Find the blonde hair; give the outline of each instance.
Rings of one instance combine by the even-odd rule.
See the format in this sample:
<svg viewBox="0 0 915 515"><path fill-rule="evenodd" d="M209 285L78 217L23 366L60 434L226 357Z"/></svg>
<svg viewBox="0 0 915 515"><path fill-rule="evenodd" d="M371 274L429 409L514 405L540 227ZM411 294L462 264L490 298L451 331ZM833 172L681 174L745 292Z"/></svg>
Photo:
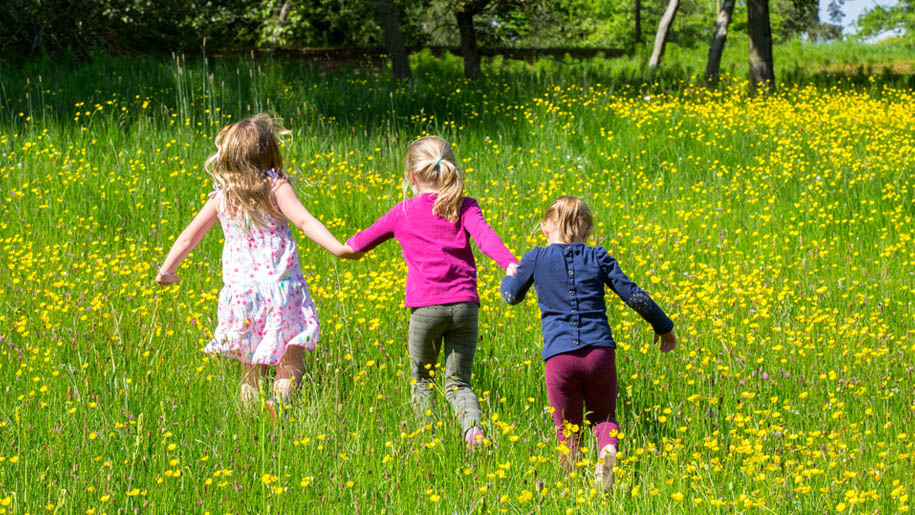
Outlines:
<svg viewBox="0 0 915 515"><path fill-rule="evenodd" d="M556 222L559 235L563 243L570 243L577 240L584 241L590 233L593 226L593 216L587 204L579 198L572 196L562 196L553 202L547 210L541 223L552 221Z"/></svg>
<svg viewBox="0 0 915 515"><path fill-rule="evenodd" d="M277 136L290 133L269 115L261 113L229 125L221 130L214 141L219 150L205 161L205 170L213 178L216 188L223 193L226 211L248 228L252 222L259 226L264 224L262 217L266 215L275 219L283 219L282 215L272 198L271 191L274 177L282 179L288 178L283 170L283 160Z"/></svg>
<svg viewBox="0 0 915 515"><path fill-rule="evenodd" d="M435 187L439 192L433 208L433 213L452 222L456 222L459 218L463 197L463 183L462 170L457 166L456 161L452 148L448 142L438 136L426 136L415 141L408 147L405 169L405 176L414 175L422 183ZM404 182L404 193L409 184L408 176Z"/></svg>

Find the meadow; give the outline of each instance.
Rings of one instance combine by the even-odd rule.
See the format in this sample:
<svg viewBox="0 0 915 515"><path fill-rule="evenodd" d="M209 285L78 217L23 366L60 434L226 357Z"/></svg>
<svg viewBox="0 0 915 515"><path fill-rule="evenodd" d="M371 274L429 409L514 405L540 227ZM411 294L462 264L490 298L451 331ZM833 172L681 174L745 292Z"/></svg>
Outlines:
<svg viewBox="0 0 915 515"><path fill-rule="evenodd" d="M415 82L399 85L369 66L325 70L287 60L100 58L79 65L37 61L0 68L0 513L464 513L906 512L915 493L915 222L915 99L910 76L880 68L881 54L849 78L834 77L835 68L781 68L776 77L794 77L770 97L753 97L739 78L727 76L718 92L694 87L687 72L644 79L631 64L488 61L485 82L464 82L458 60L415 56ZM474 381L485 414L485 447L468 454L442 392L431 424L413 414L409 401L408 312L402 307L405 271L398 244L389 241L358 262L341 262L298 233L301 263L319 310L323 340L309 357L301 392L280 423L238 408L238 364L200 353L215 326L222 234L215 227L179 271L180 285L158 288L153 277L168 248L213 188L202 167L220 127L264 109L279 114L293 133L283 148L300 199L343 241L402 200L403 153L412 138L435 133L453 142L471 195L478 199L490 224L517 256L544 242L537 223L554 197L574 193L589 202L598 221L591 242L604 246L675 321L680 346L664 356L652 344L652 328L610 293L608 313L617 343L620 384L618 416L624 436L615 486L605 494L591 485L595 450L588 444L574 472L561 471L543 382L539 313L533 293L520 307L505 306L497 292L502 269L478 253L481 323ZM695 69L672 48L675 71Z"/></svg>

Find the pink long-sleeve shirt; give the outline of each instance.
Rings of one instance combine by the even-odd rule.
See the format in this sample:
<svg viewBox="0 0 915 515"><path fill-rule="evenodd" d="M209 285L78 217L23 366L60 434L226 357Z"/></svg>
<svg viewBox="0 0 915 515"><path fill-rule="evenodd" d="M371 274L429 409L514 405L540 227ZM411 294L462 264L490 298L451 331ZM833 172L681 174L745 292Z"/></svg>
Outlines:
<svg viewBox="0 0 915 515"><path fill-rule="evenodd" d="M470 245L470 236L481 250L504 268L518 261L484 219L478 203L472 198L464 197L458 220L453 222L434 214L433 209L437 194L427 193L399 203L367 229L350 238L346 243L356 252L368 251L392 237L400 243L408 269L406 284L405 304L408 308L459 302L479 302L476 281L477 276L474 257Z"/></svg>

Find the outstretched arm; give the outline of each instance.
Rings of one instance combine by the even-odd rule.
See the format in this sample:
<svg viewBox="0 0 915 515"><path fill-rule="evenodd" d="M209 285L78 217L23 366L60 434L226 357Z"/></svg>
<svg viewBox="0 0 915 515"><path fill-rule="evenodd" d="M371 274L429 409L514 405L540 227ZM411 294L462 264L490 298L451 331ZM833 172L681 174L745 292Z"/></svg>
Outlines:
<svg viewBox="0 0 915 515"><path fill-rule="evenodd" d="M511 264L518 264L517 260L504 244L500 238L484 219L480 208L477 202L473 199L469 199L469 205L462 213L463 222L464 226L482 252L493 259L504 269L508 269Z"/></svg>
<svg viewBox="0 0 915 515"><path fill-rule="evenodd" d="M304 233L310 239L336 256L345 259L359 259L363 254L355 252L349 247L340 243L320 221L311 214L299 200L290 184L284 180L278 182L274 190L274 195L278 206L284 216Z"/></svg>
<svg viewBox="0 0 915 515"><path fill-rule="evenodd" d="M359 252L366 253L394 236L394 231L398 218L402 214L403 204L398 204L366 229L356 234L347 241L347 245Z"/></svg>
<svg viewBox="0 0 915 515"><path fill-rule="evenodd" d="M195 217L179 236L174 243L157 273L156 282L160 285L165 285L177 282L178 278L176 272L180 264L197 245L217 221L217 207L218 199L210 198L204 205Z"/></svg>
<svg viewBox="0 0 915 515"><path fill-rule="evenodd" d="M599 248L602 252L598 257L604 282L630 307L651 324L656 334L665 335L672 332L674 323L651 298L648 294L626 276L619 266L618 262L603 249ZM669 342L665 338L665 347Z"/></svg>

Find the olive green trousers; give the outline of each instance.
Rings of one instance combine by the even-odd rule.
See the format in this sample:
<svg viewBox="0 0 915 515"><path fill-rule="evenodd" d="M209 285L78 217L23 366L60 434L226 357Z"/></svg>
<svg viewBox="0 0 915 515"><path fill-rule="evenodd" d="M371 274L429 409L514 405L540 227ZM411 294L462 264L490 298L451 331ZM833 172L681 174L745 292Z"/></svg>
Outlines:
<svg viewBox="0 0 915 515"><path fill-rule="evenodd" d="M456 303L412 308L409 332L409 350L411 359L412 401L418 412L424 413L434 407L434 376L439 375L435 368L443 345L445 354L444 393L460 422L463 433L479 424L481 415L479 401L471 387L472 369L478 334L478 305L471 302Z"/></svg>

